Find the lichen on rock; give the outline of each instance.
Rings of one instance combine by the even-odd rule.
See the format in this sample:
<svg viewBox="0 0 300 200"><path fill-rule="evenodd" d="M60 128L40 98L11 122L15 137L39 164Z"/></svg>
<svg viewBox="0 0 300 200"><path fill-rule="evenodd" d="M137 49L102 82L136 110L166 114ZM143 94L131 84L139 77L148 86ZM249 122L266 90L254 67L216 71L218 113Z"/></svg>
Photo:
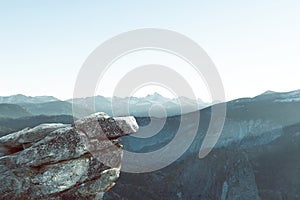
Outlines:
<svg viewBox="0 0 300 200"><path fill-rule="evenodd" d="M119 142L119 137L138 132L138 125L133 117L124 117L114 118L109 116L104 113L97 113L78 120L73 125L55 124L45 124L29 129L29 128L8 135L0 138L0 182L2 183L0 189L0 199L101 199L104 193L114 185L119 176L121 165L122 153L122 147Z"/></svg>

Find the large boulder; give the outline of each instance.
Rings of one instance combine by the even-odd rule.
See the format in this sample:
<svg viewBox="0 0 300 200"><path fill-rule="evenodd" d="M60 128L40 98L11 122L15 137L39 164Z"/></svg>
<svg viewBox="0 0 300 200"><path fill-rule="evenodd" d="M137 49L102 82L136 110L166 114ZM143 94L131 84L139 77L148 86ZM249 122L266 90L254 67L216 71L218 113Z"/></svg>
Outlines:
<svg viewBox="0 0 300 200"><path fill-rule="evenodd" d="M119 142L119 137L138 132L138 125L133 117L125 117L113 118L103 113L97 113L92 115L78 120L73 125L55 124L44 124L33 128L29 128L8 135L0 138L0 199L101 199L104 193L114 185L119 176L121 166L122 152L122 147Z"/></svg>

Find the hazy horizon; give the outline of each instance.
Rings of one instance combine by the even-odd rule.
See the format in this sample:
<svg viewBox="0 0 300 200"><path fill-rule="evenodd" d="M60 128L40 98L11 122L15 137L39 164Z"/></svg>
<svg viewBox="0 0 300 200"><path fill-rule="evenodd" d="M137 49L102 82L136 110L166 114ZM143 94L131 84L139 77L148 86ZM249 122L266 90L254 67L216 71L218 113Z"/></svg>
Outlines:
<svg viewBox="0 0 300 200"><path fill-rule="evenodd" d="M133 97L140 98L144 98L148 96L152 96L156 94L158 94L165 98L172 99L176 99L177 97L166 95L165 95L166 93L163 94L159 92L155 91L155 92L144 95L129 96L123 97L114 96L112 97L125 98ZM73 99L73 97L68 98L64 99L62 99L56 96L52 95L28 95L20 93L16 94L6 95L1 96L0 94L0 97L8 97L13 96L22 95L30 97L40 97L47 96L56 98L60 100L65 101ZM263 94L267 92L283 93L287 93L300 90L300 89L296 89L296 90L283 91L279 91L267 90L261 93L257 94L253 96L244 96L236 98L237 99L246 98L252 98ZM110 96L104 96L100 94L97 94L94 96L80 97L82 98L86 98L98 96L102 96L106 98L113 98ZM209 103L211 102L202 101L205 103ZM235 100L236 99L231 99L231 100ZM201 98L198 99L202 100ZM228 101L230 101L229 99Z"/></svg>

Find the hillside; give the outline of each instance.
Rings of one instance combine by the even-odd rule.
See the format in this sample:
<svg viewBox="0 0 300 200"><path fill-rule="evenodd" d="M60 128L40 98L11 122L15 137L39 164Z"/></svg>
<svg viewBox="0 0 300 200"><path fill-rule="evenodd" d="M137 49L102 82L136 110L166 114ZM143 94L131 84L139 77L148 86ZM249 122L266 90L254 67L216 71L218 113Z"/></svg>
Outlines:
<svg viewBox="0 0 300 200"><path fill-rule="evenodd" d="M68 102L64 101L55 101L51 102L44 103L30 104L21 104L21 106L25 108L34 115L73 115L73 111L72 104ZM87 115L93 113L93 111L91 111L86 108L79 105L77 105L77 111L80 113L78 114L83 113Z"/></svg>
<svg viewBox="0 0 300 200"><path fill-rule="evenodd" d="M18 131L25 128L31 128L44 123L57 123L70 124L74 122L73 116L67 115L48 116L44 115L41 115L37 116L31 116L14 119L10 118L0 118L0 137L12 132Z"/></svg>
<svg viewBox="0 0 300 200"><path fill-rule="evenodd" d="M203 159L199 159L198 154L208 127L211 115L211 107L201 110L201 118L196 136L190 146L177 161L165 168L149 173L133 174L123 172L117 185L106 195L106 199L137 199L142 192L145 199L244 199L300 199L300 194L298 189L300 183L299 162L298 155L300 147L300 130L299 101L295 97L300 93L297 91L288 93L266 93L254 98L248 98L235 100L228 103L226 121L221 135L213 151ZM165 124L164 119L136 118L141 129L137 136L151 130L144 129L151 120L151 127L157 127L164 123L163 128L152 137L140 138L131 136L123 138L123 144L125 149L132 152L140 153L153 152L164 147L173 140L178 130L180 121L188 122L183 129L184 134L190 134L190 127L196 126L195 117L197 113L191 113L179 116L168 117ZM166 158L174 156L174 152L170 152L166 155L162 155L154 160L154 164L164 163ZM293 101L283 100L293 97ZM182 145L186 141L181 141L177 145ZM144 162L140 161L142 167Z"/></svg>
<svg viewBox="0 0 300 200"><path fill-rule="evenodd" d="M21 117L30 116L32 115L29 111L19 105L12 104L8 104L4 103L6 104L0 104L0 117L17 118Z"/></svg>

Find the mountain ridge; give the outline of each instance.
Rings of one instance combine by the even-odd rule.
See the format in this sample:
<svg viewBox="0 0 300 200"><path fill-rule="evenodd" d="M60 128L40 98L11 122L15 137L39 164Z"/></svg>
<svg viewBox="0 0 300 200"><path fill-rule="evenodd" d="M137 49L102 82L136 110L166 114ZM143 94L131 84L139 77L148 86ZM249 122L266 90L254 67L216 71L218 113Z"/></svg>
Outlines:
<svg viewBox="0 0 300 200"><path fill-rule="evenodd" d="M28 96L21 94L15 94L17 95L5 96L0 96L0 103L20 104L25 103L42 103L47 102L60 100L58 98L51 96Z"/></svg>

